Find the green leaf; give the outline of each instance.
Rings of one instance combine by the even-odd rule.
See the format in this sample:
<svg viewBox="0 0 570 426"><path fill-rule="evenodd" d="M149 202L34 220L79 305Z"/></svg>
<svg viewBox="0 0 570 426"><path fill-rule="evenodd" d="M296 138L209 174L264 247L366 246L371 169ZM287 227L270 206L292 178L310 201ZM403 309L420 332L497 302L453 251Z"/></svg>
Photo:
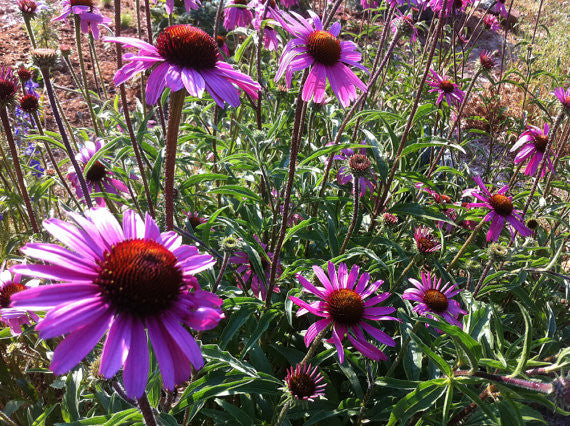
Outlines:
<svg viewBox="0 0 570 426"><path fill-rule="evenodd" d="M524 370L530 354L531 345L532 341L532 324L530 316L525 308L518 301L517 303L520 309L524 319L525 325L525 332L523 346L519 360L517 366L515 370L509 377L516 377L521 374Z"/></svg>
<svg viewBox="0 0 570 426"><path fill-rule="evenodd" d="M268 328L274 320L282 315L282 312L273 309L264 313L259 320L256 328L248 340L241 354L241 358L242 360L251 348Z"/></svg>
<svg viewBox="0 0 570 426"><path fill-rule="evenodd" d="M431 358L444 374L449 377L453 376L452 369L448 364L441 356L437 354L428 346L414 333L410 331L410 335L412 339L416 342L421 349L424 354Z"/></svg>
<svg viewBox="0 0 570 426"><path fill-rule="evenodd" d="M439 211L433 208L428 207L415 203L405 203L403 204L397 204L388 210L390 213L402 216L408 215L421 218L427 221L437 220L449 223L454 224L453 220L452 220Z"/></svg>
<svg viewBox="0 0 570 426"><path fill-rule="evenodd" d="M227 185L222 187L214 188L209 190L210 193L217 193L225 195L232 195L240 199L244 198L249 199L253 201L260 202L262 201L259 195L247 188L239 185Z"/></svg>
<svg viewBox="0 0 570 426"><path fill-rule="evenodd" d="M392 426L399 422L402 424L407 424L408 420L416 413L430 407L439 399L446 389L446 379L434 379L420 384L416 389L408 394L395 405L390 415L390 418L387 426Z"/></svg>

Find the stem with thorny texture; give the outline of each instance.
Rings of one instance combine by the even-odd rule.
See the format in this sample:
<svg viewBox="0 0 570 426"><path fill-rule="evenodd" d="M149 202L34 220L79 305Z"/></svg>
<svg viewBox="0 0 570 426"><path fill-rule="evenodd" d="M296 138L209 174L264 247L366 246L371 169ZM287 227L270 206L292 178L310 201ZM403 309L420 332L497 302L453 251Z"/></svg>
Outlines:
<svg viewBox="0 0 570 426"><path fill-rule="evenodd" d="M84 95L90 114L93 124L95 133L99 138L100 133L96 115L95 115L89 92L88 83L82 51L81 39L80 24L80 18L78 15L74 15L75 29L75 34L77 49L78 56L80 64L81 75L83 80L84 91Z"/></svg>
<svg viewBox="0 0 570 426"><path fill-rule="evenodd" d="M480 278L472 294L473 301L475 299L482 287L484 280L488 274L493 264L493 260L491 257L488 262L484 269Z"/></svg>
<svg viewBox="0 0 570 426"><path fill-rule="evenodd" d="M212 288L212 293L215 293L219 284L221 281L226 269L230 256L230 252L226 251L225 250L224 255L221 267L217 278Z"/></svg>
<svg viewBox="0 0 570 426"><path fill-rule="evenodd" d="M299 90L297 101L294 124L292 134L291 147L290 151L288 179L283 200L282 222L277 242L274 252L274 257L271 263L270 276L265 304L266 308L270 307L272 293L275 285L276 273L280 255L287 228L288 218L290 207L290 201L296 168L296 161L299 149L300 141L301 124L303 120L303 114L305 102L302 98L302 88L304 85L308 74L305 69Z"/></svg>
<svg viewBox="0 0 570 426"><path fill-rule="evenodd" d="M170 97L170 107L166 139L165 162L165 177L164 188L165 210L165 217L166 229L169 231L173 229L174 223L174 177L178 135L184 101L186 94L186 90L184 88L175 92L171 92Z"/></svg>
<svg viewBox="0 0 570 426"><path fill-rule="evenodd" d="M89 208L93 207L92 201L88 189L82 170L78 164L72 149L65 129L59 111L49 74L49 68L40 67L40 71L42 75L50 104L62 141L67 152L68 157L71 162L78 179L86 203Z"/></svg>
<svg viewBox="0 0 570 426"><path fill-rule="evenodd" d="M349 241L355 228L357 220L359 207L360 190L359 185L359 176L353 175L354 182L353 189L354 194L352 219L344 241L340 250L339 255L342 255L345 251Z"/></svg>
<svg viewBox="0 0 570 426"><path fill-rule="evenodd" d="M119 87L124 116L129 135L141 177L150 215L154 218L155 214L151 196L140 151L134 132L131 120L130 118L126 90L122 83ZM118 38L121 34L121 5L120 0L114 0L115 18L115 33ZM119 43L115 43L117 60L117 69L122 68L122 45Z"/></svg>
<svg viewBox="0 0 570 426"><path fill-rule="evenodd" d="M157 426L157 423L151 407L145 392L139 399L138 397L137 401L138 405L147 426Z"/></svg>
<svg viewBox="0 0 570 426"><path fill-rule="evenodd" d="M482 227L486 220L482 219L465 242L456 255L447 267L445 271L449 272L453 266L461 256L464 252L468 246Z"/></svg>
<svg viewBox="0 0 570 426"><path fill-rule="evenodd" d="M35 216L25 184L20 164L16 146L13 137L9 121L7 110L5 106L1 106L0 109L0 116L12 158L13 164L21 194L24 201L32 228L35 234L39 232L38 225Z"/></svg>
<svg viewBox="0 0 570 426"><path fill-rule="evenodd" d="M433 36L426 64L425 69L418 87L416 96L409 115L404 132L401 139L400 144L382 194L379 203L380 207L379 212L384 209L386 200L400 160L402 152L407 141L407 138L412 126L414 116L417 110L422 93L433 59L439 36L445 22L445 13L446 8L445 7L440 10L438 18L438 22Z"/></svg>

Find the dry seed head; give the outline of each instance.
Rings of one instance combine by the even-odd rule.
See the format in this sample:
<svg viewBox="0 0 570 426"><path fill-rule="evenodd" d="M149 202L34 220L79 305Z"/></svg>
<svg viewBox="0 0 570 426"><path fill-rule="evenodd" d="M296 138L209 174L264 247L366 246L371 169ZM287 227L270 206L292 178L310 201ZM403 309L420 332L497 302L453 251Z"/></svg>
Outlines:
<svg viewBox="0 0 570 426"><path fill-rule="evenodd" d="M33 63L41 69L48 69L56 65L58 55L56 50L48 48L38 48L31 51Z"/></svg>

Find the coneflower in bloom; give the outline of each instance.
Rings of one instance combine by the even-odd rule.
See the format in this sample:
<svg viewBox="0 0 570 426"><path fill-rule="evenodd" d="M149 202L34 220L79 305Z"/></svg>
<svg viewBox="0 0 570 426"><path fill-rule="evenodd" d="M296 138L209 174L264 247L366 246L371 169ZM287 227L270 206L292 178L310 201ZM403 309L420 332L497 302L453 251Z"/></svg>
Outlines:
<svg viewBox="0 0 570 426"><path fill-rule="evenodd" d="M54 21L64 20L71 14L77 15L80 19L80 28L82 33L87 34L91 33L96 41L99 39L100 34L98 26L102 25L111 31L107 26L107 24L112 23L111 19L101 15L100 11L95 7L94 0L62 0L61 4L62 10L60 15L51 20Z"/></svg>
<svg viewBox="0 0 570 426"><path fill-rule="evenodd" d="M434 71L435 70L430 70L433 78L432 80L428 80L427 83L433 88L428 91L431 92L438 92L439 96L436 102L438 106L444 97L445 97L450 108L452 105L459 106L463 100L464 92L460 90L458 85L449 80L445 75L441 76Z"/></svg>
<svg viewBox="0 0 570 426"><path fill-rule="evenodd" d="M508 18L508 12L505 5L505 0L496 0L495 7L494 9L495 13L499 14L504 18Z"/></svg>
<svg viewBox="0 0 570 426"><path fill-rule="evenodd" d="M415 186L418 190L425 192L432 196L436 204L440 205L440 210L443 214L453 221L457 218L457 214L453 208L443 207L441 205L452 204L452 199L448 196L444 194L441 194L424 185L421 183L416 183ZM446 232L451 232L453 229L453 224L447 223L449 222L438 221L436 225L440 229L445 228Z"/></svg>
<svg viewBox="0 0 570 426"><path fill-rule="evenodd" d="M249 8L250 6L248 0L232 0L230 4L225 7L224 12L224 19L223 24L225 28L229 31L233 30L237 27L247 27L253 19L253 15Z"/></svg>
<svg viewBox="0 0 570 426"><path fill-rule="evenodd" d="M107 332L107 337L103 345L99 372L106 378L112 378L123 365L123 381L127 395L137 399L144 393L149 371L149 339L156 356L165 388L170 390L189 378L193 367L200 370L204 363L199 346L184 326L197 330L207 330L215 327L224 316L220 309L222 301L212 293L201 290L195 275L213 266L215 262L211 255L199 253L196 247L182 244L182 238L174 232L161 232L153 219L147 214L144 221L132 210L124 211L122 226L108 210L101 208L87 210L84 216L69 211L70 224L55 218L44 221L43 228L68 249L58 244L30 243L22 248L22 253L43 263L32 265L17 265L12 267L12 272L60 283L43 285L14 294L11 299L13 307L47 312L44 319L37 324L40 338L49 339L66 335L55 350L50 368L57 375L63 374L73 368L87 356Z"/></svg>
<svg viewBox="0 0 570 426"><path fill-rule="evenodd" d="M558 99L562 105L565 110L567 114L570 114L570 88L566 89L560 87L555 89L553 93Z"/></svg>
<svg viewBox="0 0 570 426"><path fill-rule="evenodd" d="M6 107L14 103L16 94L19 88L19 84L18 77L15 76L11 67L0 63L0 107Z"/></svg>
<svg viewBox="0 0 570 426"><path fill-rule="evenodd" d="M87 170L85 168L92 157L98 153L104 146L105 142L101 140L97 140L94 142L88 141L81 150L75 157L78 162L83 167L83 171L89 193L90 194L94 192L115 194L119 195L120 192L127 193L128 189L126 185L113 177L113 172L102 163L103 158L98 159ZM80 183L74 168L70 166L67 176L75 190L78 197L83 198L84 196ZM94 198L98 206L105 206L106 204L104 197L100 195Z"/></svg>
<svg viewBox="0 0 570 426"><path fill-rule="evenodd" d="M402 296L403 299L419 302L412 310L418 314L429 318L436 319L432 314L436 314L444 319L449 323L462 328L462 324L458 320L459 315L468 313L462 309L457 301L451 298L455 296L461 292L455 286L448 283L442 286L442 280L437 278L435 275L430 275L430 272L425 273L421 271L421 282L412 278L408 279L414 287L405 290Z"/></svg>
<svg viewBox="0 0 570 426"><path fill-rule="evenodd" d="M399 9L394 9L394 12L397 16L390 21L391 28L393 33L395 34L398 32L407 37L410 37L410 42L415 42L417 37L418 31L414 23L411 12L409 12L406 14L402 14Z"/></svg>
<svg viewBox="0 0 570 426"><path fill-rule="evenodd" d="M480 68L484 71L489 71L493 69L496 65L496 62L493 56L492 52L486 50L482 50L479 55L479 64Z"/></svg>
<svg viewBox="0 0 570 426"><path fill-rule="evenodd" d="M186 12L190 12L192 10L197 10L201 5L201 4L200 0L184 0L184 4L185 6ZM173 14L174 6L174 0L166 0L166 10L169 15Z"/></svg>
<svg viewBox="0 0 570 426"><path fill-rule="evenodd" d="M21 110L28 114L31 114L39 110L39 101L38 96L34 93L29 93L20 98L19 105Z"/></svg>
<svg viewBox="0 0 570 426"><path fill-rule="evenodd" d="M392 214L388 213L384 213L383 215L383 219L384 223L388 226L395 226L399 221L398 217Z"/></svg>
<svg viewBox="0 0 570 426"><path fill-rule="evenodd" d="M280 59L279 68L275 77L276 83L285 74L286 86L290 87L293 72L311 68L302 90L302 100L308 101L314 98L315 102L322 103L327 95L325 90L327 78L333 91L343 107L347 107L351 102L357 98L356 87L366 92L367 87L354 73L348 66L353 66L368 72L360 63L361 55L356 49L356 45L350 41L341 41L337 38L340 32L341 27L338 22L333 24L329 31L324 30L320 18L310 11L312 19L306 19L294 12L275 12L274 17L286 31L292 34L295 38L286 45Z"/></svg>
<svg viewBox="0 0 570 426"><path fill-rule="evenodd" d="M155 46L138 39L129 37L108 37L103 41L117 42L129 47L139 48L139 55L125 54L122 58L129 63L118 70L114 78L114 83L118 85L140 73L157 65L153 70L148 78L146 90L146 99L149 104L155 104L166 86L173 91L178 91L185 87L190 95L201 98L205 89L222 109L225 102L236 107L240 105L240 92L234 85L245 91L250 97L257 99L261 86L248 76L237 71L229 64L220 60L217 42L210 36L199 28L183 24L168 27L158 35Z"/></svg>
<svg viewBox="0 0 570 426"><path fill-rule="evenodd" d="M317 398L323 396L326 385L323 381L323 377L316 366L314 368L309 364L298 364L296 367L290 367L287 371L285 379L287 390L293 399L302 400L312 401Z"/></svg>
<svg viewBox="0 0 570 426"><path fill-rule="evenodd" d="M432 253L441 250L441 245L438 239L432 234L430 229L424 226L420 226L415 228L414 234L414 238L418 252L423 254Z"/></svg>
<svg viewBox="0 0 570 426"><path fill-rule="evenodd" d="M487 236L487 241L497 241L505 223L509 223L509 229L511 234L511 238L514 238L513 228L517 230L521 236L529 236L533 232L525 226L519 211L515 210L513 205L512 198L505 195L509 188L507 184L492 195L479 176L474 176L474 180L478 184L480 191L475 188L464 191L464 196L473 196L482 202L478 203L468 203L467 207L483 207L491 210L484 218L485 221L492 221Z"/></svg>
<svg viewBox="0 0 570 426"><path fill-rule="evenodd" d="M204 223L208 222L208 219L205 218L200 216L198 212L194 211L196 212L186 212L185 214L188 221L191 225L195 231L196 227Z"/></svg>
<svg viewBox="0 0 570 426"><path fill-rule="evenodd" d="M495 16L494 15L486 14L483 20L485 25L485 26L495 32L498 32L501 28L499 22Z"/></svg>
<svg viewBox="0 0 570 426"><path fill-rule="evenodd" d="M260 297L265 301L267 294L267 289L265 283L269 282L270 278L271 263L274 258L274 252L269 252L261 253L260 256L261 264L265 280L257 274L249 258L248 254L242 251L238 251L228 260L232 263L238 265L236 271L241 274L243 281L247 284L251 280L251 289L255 297ZM280 261L276 268L276 279L280 276L283 270ZM265 252L267 248L267 245L261 242L256 235L255 239ZM279 293L281 289L277 286L274 286L274 292ZM241 286L238 282L238 286L241 287Z"/></svg>
<svg viewBox="0 0 570 426"><path fill-rule="evenodd" d="M264 49L272 51L276 51L281 40L275 27L278 23L272 19L270 19L274 11L278 10L275 1L272 0L268 7L265 19L266 23L264 26ZM255 5L254 12L254 17L252 21L252 25L256 30L260 30L264 20L263 17L263 13L265 9L265 2L261 0Z"/></svg>
<svg viewBox="0 0 570 426"><path fill-rule="evenodd" d="M32 79L33 75L32 71L22 65L21 65L19 69L17 70L17 74L21 82L24 84L30 80Z"/></svg>
<svg viewBox="0 0 570 426"><path fill-rule="evenodd" d="M554 173L554 168L550 156L552 149L546 154L546 149L549 139L548 135L549 127L546 122L543 129L531 125L527 125L527 130L523 132L517 141L510 150L510 153L520 149L513 163L518 164L531 158L524 172L525 175L534 175L538 169L540 163L545 155L547 155L547 163L550 170ZM546 166L542 171L541 177L544 177L546 170Z"/></svg>
<svg viewBox="0 0 570 426"><path fill-rule="evenodd" d="M16 274L12 275L7 269L0 272L0 322L6 323L10 328L13 335L17 335L22 332L21 325L31 325L31 320L36 321L40 318L35 313L27 311L23 309L10 307L11 299L13 295L26 289L35 287L39 284L39 280L31 280L24 284L21 281L21 274Z"/></svg>
<svg viewBox="0 0 570 426"><path fill-rule="evenodd" d="M369 284L370 276L367 272L359 276L359 267L355 264L349 272L345 263L340 263L337 272L333 263L328 261L328 277L320 266L313 266L313 270L318 280L322 283L323 287L316 287L299 274L297 278L307 292L316 296L321 299L310 304L294 296L288 297L301 308L297 313L297 317L310 312L322 318L311 325L306 332L304 339L307 348L318 334L332 323L332 337L327 341L335 345L341 364L344 360L344 350L342 342L346 334L356 350L371 359L378 361L387 359L386 355L376 346L367 341L364 331L380 343L390 346L396 346L394 340L384 332L371 325L368 321L399 320L389 315L396 310L392 307L384 307L374 306L386 300L390 296L388 292L377 294L375 293L384 281L380 280Z"/></svg>
<svg viewBox="0 0 570 426"><path fill-rule="evenodd" d="M363 197L368 189L373 194L375 187L373 181L375 180L375 176L372 170L370 161L366 155L366 148L362 148L357 152L350 148L342 149L340 154L336 154L332 159L344 161L344 163L339 169L337 175L337 182L342 185L345 185L354 180L355 176L359 179L359 191L360 197Z"/></svg>
<svg viewBox="0 0 570 426"><path fill-rule="evenodd" d="M30 19L34 17L36 13L38 7L37 3L33 0L17 0L17 4L20 11L25 19Z"/></svg>

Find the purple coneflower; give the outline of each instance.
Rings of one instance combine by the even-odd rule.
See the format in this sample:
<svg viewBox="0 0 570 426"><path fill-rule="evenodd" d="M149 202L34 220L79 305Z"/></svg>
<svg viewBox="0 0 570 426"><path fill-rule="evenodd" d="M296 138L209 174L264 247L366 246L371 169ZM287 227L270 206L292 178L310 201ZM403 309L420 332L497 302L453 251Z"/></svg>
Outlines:
<svg viewBox="0 0 570 426"><path fill-rule="evenodd" d="M286 8L289 8L299 4L299 0L280 0L280 5Z"/></svg>
<svg viewBox="0 0 570 426"><path fill-rule="evenodd" d="M16 274L12 275L7 269L0 273L0 322L6 323L10 328L13 335L17 335L22 332L21 325L31 325L30 319L36 321L40 318L34 313L23 309L10 307L11 301L11 297L15 294L24 290L35 287L39 284L39 280L31 280L24 284L21 283L21 274Z"/></svg>
<svg viewBox="0 0 570 426"><path fill-rule="evenodd" d="M434 80L428 80L427 83L434 89L430 89L429 92L438 92L439 96L436 102L437 105L439 105L445 95L447 102L450 107L453 105L459 106L463 100L464 92L460 90L458 85L449 80L445 75L441 76L437 74L434 70L430 70Z"/></svg>
<svg viewBox="0 0 570 426"><path fill-rule="evenodd" d="M410 278L409 281L416 288L410 288L405 290L402 296L403 299L419 302L412 310L422 316L438 320L432 314L440 316L449 323L462 328L462 324L458 320L459 315L468 313L462 309L457 301L450 299L460 293L460 290L454 285L447 283L443 286L441 285L442 281L435 276L430 276L430 272L425 273L421 271L421 284L417 279Z"/></svg>
<svg viewBox="0 0 570 426"><path fill-rule="evenodd" d="M530 125L527 125L527 130L523 132L517 141L510 150L510 153L520 149L513 163L518 164L530 158L530 161L524 171L525 175L534 175L538 169L540 163L545 154L547 145L549 140L548 134L549 130L549 126L546 122L543 130L538 127ZM551 150L546 154L548 166L553 173L554 171L554 167L550 158ZM542 169L541 179L546 174L546 167Z"/></svg>
<svg viewBox="0 0 570 426"><path fill-rule="evenodd" d="M184 1L186 12L190 12L192 10L197 10L200 6L201 8L201 4L200 0L184 0ZM166 10L169 15L173 14L174 6L174 0L166 0Z"/></svg>
<svg viewBox="0 0 570 426"><path fill-rule="evenodd" d="M319 372L317 367L312 368L311 364L298 364L294 367L291 366L287 371L285 379L288 391L294 399L312 401L319 397L324 396L326 384L321 373Z"/></svg>
<svg viewBox="0 0 570 426"><path fill-rule="evenodd" d="M553 93L558 99L567 113L570 113L570 88L566 89L560 87L555 89Z"/></svg>
<svg viewBox="0 0 570 426"><path fill-rule="evenodd" d="M225 28L229 31L233 30L237 27L247 27L253 19L252 13L249 9L250 6L247 0L232 0L230 4L224 8L224 19L223 24Z"/></svg>
<svg viewBox="0 0 570 426"><path fill-rule="evenodd" d="M345 185L353 181L355 175L359 180L359 189L360 197L364 196L368 188L372 194L375 188L373 181L375 177L371 167L371 163L366 154L366 148L362 148L357 152L350 148L345 149L342 149L340 154L336 154L332 159L344 161L344 163L339 169L337 175L337 182L342 185Z"/></svg>
<svg viewBox="0 0 570 426"><path fill-rule="evenodd" d="M485 15L484 19L483 19L485 26L495 32L498 32L501 28L499 22L495 16L493 15L487 14L489 15Z"/></svg>
<svg viewBox="0 0 570 426"><path fill-rule="evenodd" d="M0 63L0 107L6 107L14 103L16 94L20 88L18 77L14 75L13 71L11 67Z"/></svg>
<svg viewBox="0 0 570 426"><path fill-rule="evenodd" d="M492 52L486 50L482 50L479 55L479 62L480 68L484 71L489 71L495 67L496 66L496 62L493 56Z"/></svg>
<svg viewBox="0 0 570 426"><path fill-rule="evenodd" d="M375 0L360 0L360 2L362 9L366 10L367 9L374 9L378 8L378 2Z"/></svg>
<svg viewBox="0 0 570 426"><path fill-rule="evenodd" d="M311 68L302 90L302 99L307 102L313 98L315 102L322 103L326 94L325 90L327 78L333 91L343 107L347 107L351 101L357 99L356 86L365 92L368 88L354 73L347 65L353 66L368 72L360 63L361 55L356 49L356 45L350 41L339 41L338 37L341 27L338 22L333 24L328 32L323 30L322 23L319 17L311 12L312 20L306 19L294 12L273 13L275 18L280 23L282 27L295 37L285 46L280 61L279 68L275 77L276 83L285 74L287 88L291 87L291 80L293 72Z"/></svg>
<svg viewBox="0 0 570 426"><path fill-rule="evenodd" d="M457 13L464 12L468 4L470 4L472 0L429 0L428 5L433 11L436 15L441 9L445 8L444 13L446 17L452 13Z"/></svg>
<svg viewBox="0 0 570 426"><path fill-rule="evenodd" d="M38 111L40 106L39 101L39 96L34 93L29 93L20 98L19 102L19 106L21 110L28 114L31 114Z"/></svg>
<svg viewBox="0 0 570 426"><path fill-rule="evenodd" d="M249 258L247 253L240 251L229 259L230 263L238 265L236 271L242 275L244 283L247 283L251 278L251 289L255 297L260 297L264 300L266 299L267 293L265 282L269 282L270 278L271 263L274 258L274 253L270 252L261 253L260 258L265 280L257 274ZM280 261L276 268L276 279L280 276L283 270ZM255 239L265 252L267 248L267 244L262 243L256 235ZM274 292L279 293L281 289L277 286L274 286Z"/></svg>
<svg viewBox="0 0 570 426"><path fill-rule="evenodd" d="M152 344L159 366L165 388L170 390L189 378L193 367L200 370L204 362L198 345L184 325L196 330L207 330L215 327L224 316L220 309L222 301L212 293L201 290L194 275L212 267L216 261L208 254L200 254L195 246L182 245L182 238L174 232L161 232L153 219L147 214L144 221L132 210L124 211L122 226L107 209L97 208L86 212L85 217L73 212L68 213L72 224L54 218L44 221L44 229L70 249L57 244L29 243L21 250L24 254L46 264L12 266L13 272L42 279L60 281L53 285L44 285L12 295L12 306L47 312L45 317L37 326L40 338L49 339L63 335L67 335L55 350L50 368L57 375L63 374L73 368L86 357L108 331L101 355L100 374L107 378L113 377L124 364L123 381L128 396L138 398L144 393L149 371L148 339Z"/></svg>
<svg viewBox="0 0 570 426"><path fill-rule="evenodd" d="M224 53L226 57L230 57L231 55L228 47L226 43L226 39L224 36L218 35L217 34L216 39L217 45L219 50L220 50Z"/></svg>
<svg viewBox="0 0 570 426"><path fill-rule="evenodd" d="M103 41L116 42L139 49L139 55L125 54L122 58L129 63L117 71L114 80L115 84L119 85L136 75L156 65L148 79L146 90L146 99L149 104L155 104L166 86L173 91L178 91L185 87L189 94L201 98L205 89L222 109L225 101L236 108L240 103L240 91L233 86L236 85L256 100L261 86L248 76L237 71L229 64L220 60L218 46L215 40L201 29L185 24L181 24L168 27L158 35L155 46L138 39L129 37L107 37Z"/></svg>
<svg viewBox="0 0 570 426"><path fill-rule="evenodd" d="M274 27L279 24L270 18L277 9L278 11L275 1L271 1L268 7L265 19L266 23L264 26L264 49L272 51L276 51L281 40L276 29ZM264 23L263 14L265 7L264 1L260 0L255 7L255 15L252 21L252 26L259 31Z"/></svg>
<svg viewBox="0 0 570 426"><path fill-rule="evenodd" d="M390 23L392 31L396 34L399 30L403 35L410 37L411 42L415 42L418 32L417 28L415 26L412 16L410 12L405 15L401 13L399 9L394 9L396 16Z"/></svg>
<svg viewBox="0 0 570 426"><path fill-rule="evenodd" d="M424 226L420 226L415 228L414 234L414 238L418 252L423 254L432 253L441 250L441 245L438 239L432 234L430 229Z"/></svg>
<svg viewBox="0 0 570 426"><path fill-rule="evenodd" d="M88 141L81 150L75 157L82 167L88 190L90 194L94 192L115 194L119 195L119 192L127 193L128 189L126 185L117 179L113 178L114 174L101 161L103 158L97 160L87 170L85 168L92 157L98 153L104 146L105 142L101 140L97 140L94 142ZM83 198L84 194L82 190L76 173L74 168L70 166L67 176L75 190L78 197ZM107 205L103 196L97 196L95 200L98 206L102 207Z"/></svg>
<svg viewBox="0 0 570 426"><path fill-rule="evenodd" d="M113 21L109 18L102 16L99 10L95 6L93 0L62 0L61 4L62 8L62 11L60 15L52 19L52 21L64 20L71 14L77 15L80 19L80 28L82 33L87 34L91 32L95 40L98 40L100 35L98 25L102 25L111 30L106 26Z"/></svg>
<svg viewBox="0 0 570 426"><path fill-rule="evenodd" d="M453 200L447 195L438 193L430 188L426 186L421 183L416 183L415 185L418 190L425 192L432 196L436 204L440 205L451 204ZM457 214L453 208L448 208L440 206L440 211L453 221L457 218ZM450 233L453 229L453 224L447 223L449 222L438 221L436 225L439 229L445 228L446 232Z"/></svg>
<svg viewBox="0 0 570 426"><path fill-rule="evenodd" d="M36 12L38 6L36 2L32 0L17 0L17 3L18 7L25 19L30 19L35 16Z"/></svg>
<svg viewBox="0 0 570 426"><path fill-rule="evenodd" d="M496 0L495 7L494 9L495 13L499 14L504 18L508 18L508 12L505 5L505 0Z"/></svg>
<svg viewBox="0 0 570 426"><path fill-rule="evenodd" d="M532 234L532 231L524 225L522 217L519 215L519 211L515 210L512 202L512 198L505 195L509 188L507 184L494 194L491 194L479 176L474 176L474 180L478 184L480 191L476 189L469 189L464 192L464 196L473 196L483 202L479 203L468 203L467 207L483 207L491 210L484 218L485 221L492 221L487 236L487 241L497 241L506 221L510 225L509 228L512 238L514 238L513 228L517 230L522 236L528 236Z"/></svg>
<svg viewBox="0 0 570 426"><path fill-rule="evenodd" d="M383 215L383 219L384 223L388 226L395 226L399 221L398 217L392 214L388 213L384 213Z"/></svg>
<svg viewBox="0 0 570 426"><path fill-rule="evenodd" d="M344 360L344 350L342 341L347 334L352 345L366 357L378 361L387 359L386 355L374 345L368 342L364 334L364 331L382 344L390 346L396 346L394 340L384 332L370 325L367 321L394 320L398 319L388 315L396 310L392 307L382 307L374 306L386 300L390 296L389 292L374 294L384 281L380 280L369 284L370 277L369 273L364 273L359 277L359 267L355 264L348 273L347 266L343 263L339 263L338 274L333 263L328 261L328 277L320 266L313 266L313 271L324 287L316 287L299 274L297 278L304 288L304 291L313 294L321 299L310 304L294 296L290 296L290 300L302 308L297 312L297 316L310 312L325 319L318 320L309 327L304 338L307 348L318 334L328 326L333 324L332 337L327 341L335 345L341 364Z"/></svg>
<svg viewBox="0 0 570 426"><path fill-rule="evenodd" d="M195 231L196 227L204 223L208 222L208 219L204 218L205 217L200 216L198 212L194 211L195 212L185 212L186 217L188 221L191 225Z"/></svg>

